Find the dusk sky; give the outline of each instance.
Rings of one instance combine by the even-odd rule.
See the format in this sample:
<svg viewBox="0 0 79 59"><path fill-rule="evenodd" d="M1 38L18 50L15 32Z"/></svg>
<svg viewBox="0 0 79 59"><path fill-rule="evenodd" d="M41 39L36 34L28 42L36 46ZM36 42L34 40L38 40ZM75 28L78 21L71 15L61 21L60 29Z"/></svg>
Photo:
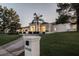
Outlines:
<svg viewBox="0 0 79 59"><path fill-rule="evenodd" d="M1 6L2 4L2 7L7 6L7 8L14 8L12 9L16 10L17 13L20 17L20 22L24 28L24 26L28 26L28 25L33 19L33 13L35 13L35 12L39 15L43 14L41 15L43 15L42 19L43 18L45 22L49 22L50 23L55 22L55 20L57 17L56 8L57 10L57 5L54 3L0 3Z"/></svg>

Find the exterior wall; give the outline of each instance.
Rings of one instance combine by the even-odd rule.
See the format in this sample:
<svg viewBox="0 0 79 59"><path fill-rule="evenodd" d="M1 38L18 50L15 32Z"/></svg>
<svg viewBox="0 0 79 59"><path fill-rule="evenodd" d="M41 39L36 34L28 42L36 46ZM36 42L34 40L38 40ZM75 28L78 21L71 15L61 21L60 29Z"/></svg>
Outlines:
<svg viewBox="0 0 79 59"><path fill-rule="evenodd" d="M72 31L76 31L76 24L67 23L63 24L58 24L46 23L47 24L42 24L46 26L46 32L61 32Z"/></svg>
<svg viewBox="0 0 79 59"><path fill-rule="evenodd" d="M48 32L54 32L55 30L55 24L49 23L45 24L46 26L47 33Z"/></svg>
<svg viewBox="0 0 79 59"><path fill-rule="evenodd" d="M46 23L48 24L45 24L46 28L46 32L51 32L52 30L52 26L54 26L50 23Z"/></svg>
<svg viewBox="0 0 79 59"><path fill-rule="evenodd" d="M58 24L48 23L44 23L46 24L42 24L38 25L39 30L37 31L42 32L50 32L48 33L57 32L63 32L72 31L76 31L77 29L77 25L75 24L68 23L62 24ZM26 27L18 30L18 32L20 32L24 33L24 32L28 33L30 30L31 25L33 28L32 30L35 30L33 31L34 33L36 29L35 28L35 24L30 24L28 28ZM26 32L26 30L27 30L27 31Z"/></svg>
<svg viewBox="0 0 79 59"><path fill-rule="evenodd" d="M76 21L77 23L77 18L70 18L69 20L71 24L70 23L71 29L71 31L77 31L77 25Z"/></svg>
<svg viewBox="0 0 79 59"><path fill-rule="evenodd" d="M54 25L56 24L51 24L50 29L51 27L50 32L54 32L55 30L55 26Z"/></svg>
<svg viewBox="0 0 79 59"><path fill-rule="evenodd" d="M26 27L16 30L18 33L25 33L23 32L28 33L29 29L29 27Z"/></svg>
<svg viewBox="0 0 79 59"><path fill-rule="evenodd" d="M36 23L31 24L28 26L30 26L29 31L32 32L37 32L35 31L40 32L45 32L46 30L46 25L41 23L39 23L36 27Z"/></svg>
<svg viewBox="0 0 79 59"><path fill-rule="evenodd" d="M49 32L49 27L48 22L46 25L45 23L46 28L46 32Z"/></svg>
<svg viewBox="0 0 79 59"><path fill-rule="evenodd" d="M71 31L77 31L77 24L71 24Z"/></svg>
<svg viewBox="0 0 79 59"><path fill-rule="evenodd" d="M54 32L62 32L71 31L70 23L65 23L67 24L61 24L55 25L56 31Z"/></svg>

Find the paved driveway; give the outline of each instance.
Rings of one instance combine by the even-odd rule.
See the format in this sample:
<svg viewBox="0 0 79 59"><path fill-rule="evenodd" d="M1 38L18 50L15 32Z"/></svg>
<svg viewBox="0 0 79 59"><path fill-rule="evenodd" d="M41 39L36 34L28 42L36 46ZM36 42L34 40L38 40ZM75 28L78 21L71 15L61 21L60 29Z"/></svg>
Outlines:
<svg viewBox="0 0 79 59"><path fill-rule="evenodd" d="M24 43L22 38L20 38L14 41L9 43L2 46L0 46L0 56L16 56L23 52L24 50Z"/></svg>

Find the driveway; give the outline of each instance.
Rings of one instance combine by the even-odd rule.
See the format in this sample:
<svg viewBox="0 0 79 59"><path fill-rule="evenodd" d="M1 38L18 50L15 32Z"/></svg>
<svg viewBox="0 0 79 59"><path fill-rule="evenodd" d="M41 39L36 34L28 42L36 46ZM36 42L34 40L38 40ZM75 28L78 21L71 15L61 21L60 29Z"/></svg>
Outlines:
<svg viewBox="0 0 79 59"><path fill-rule="evenodd" d="M0 46L0 56L16 56L23 52L24 50L24 43L22 37L18 39L9 43L2 46Z"/></svg>

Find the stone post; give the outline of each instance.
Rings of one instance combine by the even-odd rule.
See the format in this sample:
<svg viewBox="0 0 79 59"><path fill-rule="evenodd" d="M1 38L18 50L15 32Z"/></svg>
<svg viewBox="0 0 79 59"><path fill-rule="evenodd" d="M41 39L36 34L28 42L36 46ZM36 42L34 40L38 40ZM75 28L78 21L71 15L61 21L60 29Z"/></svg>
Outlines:
<svg viewBox="0 0 79 59"><path fill-rule="evenodd" d="M25 48L24 47L25 51L25 56L39 56L40 54L40 41L41 37L39 36L34 36L31 35L27 36L23 36Z"/></svg>

